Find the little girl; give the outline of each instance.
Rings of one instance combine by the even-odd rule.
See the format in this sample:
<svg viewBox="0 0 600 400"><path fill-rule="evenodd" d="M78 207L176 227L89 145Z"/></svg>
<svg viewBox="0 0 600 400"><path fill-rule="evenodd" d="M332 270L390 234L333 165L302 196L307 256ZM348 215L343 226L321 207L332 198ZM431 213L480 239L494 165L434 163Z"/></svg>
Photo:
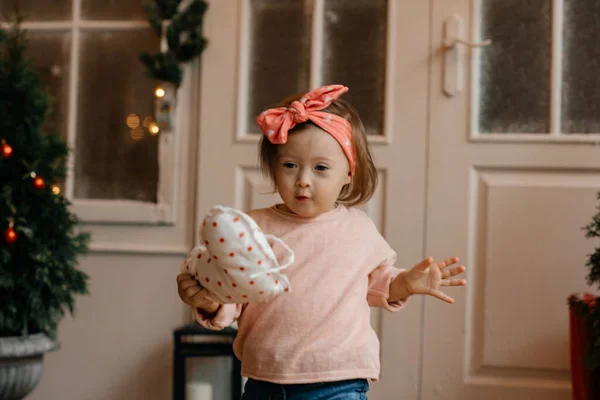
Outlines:
<svg viewBox="0 0 600 400"><path fill-rule="evenodd" d="M235 354L242 362L242 375L248 377L243 399L365 399L370 380L379 379L379 341L370 324L370 306L381 307L389 311L400 311L410 295L427 294L452 304L454 300L439 290L440 286L463 286L467 281L460 279L447 279L466 271L464 266L453 266L459 260L455 257L439 261L427 258L408 270L394 268L396 255L365 213L353 207L369 200L377 186L377 174L368 146L363 125L356 112L349 104L338 98L349 89L340 85L329 85L283 101L282 107L266 110L256 120L264 135L259 147L262 170L272 181L284 203L248 212L263 231L279 237L295 251L295 262L285 270L292 290L264 303L218 305L190 274L181 274L177 277L179 294L184 302L192 306L198 323L207 328L219 330L238 320L239 331L234 343ZM273 247L276 256L280 249Z"/></svg>

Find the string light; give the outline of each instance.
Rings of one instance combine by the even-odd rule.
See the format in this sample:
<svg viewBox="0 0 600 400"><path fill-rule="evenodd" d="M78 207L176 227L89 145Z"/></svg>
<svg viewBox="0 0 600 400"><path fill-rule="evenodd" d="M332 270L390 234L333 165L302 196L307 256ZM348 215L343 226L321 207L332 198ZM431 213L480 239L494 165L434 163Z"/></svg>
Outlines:
<svg viewBox="0 0 600 400"><path fill-rule="evenodd" d="M13 151L13 148L3 140L2 141L2 153L4 157L8 158L12 155Z"/></svg>
<svg viewBox="0 0 600 400"><path fill-rule="evenodd" d="M126 123L129 128L133 129L137 128L140 124L140 117L136 114L132 114L134 113L127 115Z"/></svg>
<svg viewBox="0 0 600 400"><path fill-rule="evenodd" d="M145 128L149 128L152 123L154 123L154 118L151 116L146 116L143 121L143 125Z"/></svg>
<svg viewBox="0 0 600 400"><path fill-rule="evenodd" d="M60 194L60 188L58 186L54 185L52 188L52 190L53 194L57 195Z"/></svg>
<svg viewBox="0 0 600 400"><path fill-rule="evenodd" d="M153 135L155 135L159 133L160 129L159 127L156 123L152 123L149 128L150 133Z"/></svg>
<svg viewBox="0 0 600 400"><path fill-rule="evenodd" d="M16 232L13 227L15 223L11 220L9 224L9 227L5 230L3 235L6 242L10 244L15 243L18 237L17 233Z"/></svg>
<svg viewBox="0 0 600 400"><path fill-rule="evenodd" d="M131 130L131 138L135 141L141 140L142 139L144 135L144 131L142 127L138 127L136 128Z"/></svg>
<svg viewBox="0 0 600 400"><path fill-rule="evenodd" d="M35 179L34 177L34 186L38 189L43 189L45 185L45 184L44 180L40 177L36 177Z"/></svg>
<svg viewBox="0 0 600 400"><path fill-rule="evenodd" d="M161 98L165 96L165 92L164 89L163 89L159 87L159 88L156 89L155 93L156 97Z"/></svg>

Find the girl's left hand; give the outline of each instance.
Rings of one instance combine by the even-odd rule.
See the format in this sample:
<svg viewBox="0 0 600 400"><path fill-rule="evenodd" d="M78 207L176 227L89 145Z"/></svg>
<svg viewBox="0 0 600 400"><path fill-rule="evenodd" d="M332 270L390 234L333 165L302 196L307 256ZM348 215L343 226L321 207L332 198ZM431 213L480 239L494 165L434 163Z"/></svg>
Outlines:
<svg viewBox="0 0 600 400"><path fill-rule="evenodd" d="M444 260L435 261L430 256L416 265L404 274L405 288L410 294L421 294L430 295L451 304L455 300L438 289L443 286L462 286L466 285L466 279L447 279L467 271L465 265L450 267L459 261L459 257L452 257Z"/></svg>

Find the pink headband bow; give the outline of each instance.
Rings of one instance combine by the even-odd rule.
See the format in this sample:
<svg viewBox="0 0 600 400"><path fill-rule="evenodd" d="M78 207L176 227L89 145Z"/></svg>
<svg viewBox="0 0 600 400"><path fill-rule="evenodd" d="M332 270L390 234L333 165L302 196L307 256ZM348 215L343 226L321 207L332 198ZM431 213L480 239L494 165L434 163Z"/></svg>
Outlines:
<svg viewBox="0 0 600 400"><path fill-rule="evenodd" d="M294 101L287 107L272 108L265 111L257 117L256 122L272 144L282 144L287 142L288 132L299 123L303 123L309 120L327 132L337 140L348 160L352 177L355 172L355 162L352 135L352 129L350 123L345 119L336 115L320 111L330 105L332 101L338 98L350 89L342 85L329 85L308 92L298 101Z"/></svg>

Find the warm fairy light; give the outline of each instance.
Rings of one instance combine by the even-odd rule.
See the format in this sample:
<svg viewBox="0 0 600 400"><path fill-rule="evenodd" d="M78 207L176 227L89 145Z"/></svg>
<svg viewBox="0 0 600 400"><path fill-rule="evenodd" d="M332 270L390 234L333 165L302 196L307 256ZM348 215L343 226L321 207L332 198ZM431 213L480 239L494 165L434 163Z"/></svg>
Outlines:
<svg viewBox="0 0 600 400"><path fill-rule="evenodd" d="M126 123L129 128L133 129L137 128L140 124L140 117L136 114L132 114L134 113L127 115Z"/></svg>
<svg viewBox="0 0 600 400"><path fill-rule="evenodd" d="M138 127L136 128L131 130L131 137L134 141L138 141L142 139L144 135L144 131L142 127Z"/></svg>
<svg viewBox="0 0 600 400"><path fill-rule="evenodd" d="M146 116L143 121L143 125L145 128L149 128L152 123L154 122L154 118L151 116Z"/></svg>
<svg viewBox="0 0 600 400"><path fill-rule="evenodd" d="M160 129L159 127L156 123L152 123L149 128L150 133L153 135L155 135L159 133Z"/></svg>
<svg viewBox="0 0 600 400"><path fill-rule="evenodd" d="M63 73L63 68L59 65L53 65L50 70L52 75L55 77L60 77Z"/></svg>
<svg viewBox="0 0 600 400"><path fill-rule="evenodd" d="M45 184L44 180L40 177L39 176L35 178L33 184L34 182L34 186L39 189L43 189L45 185Z"/></svg>
<svg viewBox="0 0 600 400"><path fill-rule="evenodd" d="M15 243L18 237L18 236L12 226L12 223L4 232L4 238L7 243L11 244Z"/></svg>
<svg viewBox="0 0 600 400"><path fill-rule="evenodd" d="M13 152L13 150L11 146L5 143L3 144L2 145L2 152L4 156L5 157L7 158L11 156Z"/></svg>
<svg viewBox="0 0 600 400"><path fill-rule="evenodd" d="M60 194L60 188L57 186L53 186L52 189L53 194L57 195Z"/></svg>
<svg viewBox="0 0 600 400"><path fill-rule="evenodd" d="M164 89L160 88L157 88L155 92L156 97L157 97L161 98L165 96L165 92Z"/></svg>

